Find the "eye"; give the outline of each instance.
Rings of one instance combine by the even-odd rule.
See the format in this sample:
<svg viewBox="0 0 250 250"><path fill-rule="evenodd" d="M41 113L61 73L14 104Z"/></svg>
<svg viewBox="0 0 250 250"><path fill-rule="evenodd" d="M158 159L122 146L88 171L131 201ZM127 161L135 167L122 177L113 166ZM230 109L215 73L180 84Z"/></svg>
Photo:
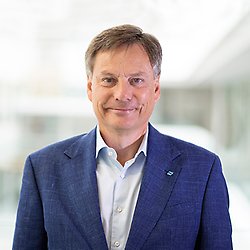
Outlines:
<svg viewBox="0 0 250 250"><path fill-rule="evenodd" d="M137 78L133 78L129 79L129 83L132 85L139 85L143 83L144 81L144 79L136 77Z"/></svg>
<svg viewBox="0 0 250 250"><path fill-rule="evenodd" d="M102 85L107 86L111 86L116 84L117 80L113 77L105 77L101 79L101 81Z"/></svg>

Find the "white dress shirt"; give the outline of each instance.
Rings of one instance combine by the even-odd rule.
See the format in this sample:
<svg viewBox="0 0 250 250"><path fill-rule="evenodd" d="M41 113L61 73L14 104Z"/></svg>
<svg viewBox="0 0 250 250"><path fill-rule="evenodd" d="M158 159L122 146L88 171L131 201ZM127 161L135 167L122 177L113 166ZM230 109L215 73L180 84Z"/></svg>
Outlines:
<svg viewBox="0 0 250 250"><path fill-rule="evenodd" d="M99 128L97 128L96 147L97 169L96 169L98 189L99 200L101 216L103 226L107 242L109 249L124 249L127 241L135 208L140 187L146 156L148 131L147 131L139 148L134 158L126 162L123 167L117 160L117 154L115 150L107 146L100 134Z"/></svg>

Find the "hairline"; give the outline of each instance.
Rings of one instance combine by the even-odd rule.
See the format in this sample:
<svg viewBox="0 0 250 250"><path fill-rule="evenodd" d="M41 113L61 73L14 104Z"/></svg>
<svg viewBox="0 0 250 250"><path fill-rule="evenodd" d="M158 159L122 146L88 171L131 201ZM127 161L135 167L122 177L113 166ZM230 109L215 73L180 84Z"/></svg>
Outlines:
<svg viewBox="0 0 250 250"><path fill-rule="evenodd" d="M151 66L153 70L154 75L155 79L157 77L162 73L160 72L158 72L157 65L157 63L154 64L156 65L152 65L149 55L145 48L141 42L137 41L129 42L125 41L120 43L114 44L110 47L104 47L104 46L99 49L95 51L94 55L90 58L89 57L88 65L91 66L87 68L87 76L90 77L93 73L94 66L96 58L98 55L98 54L102 53L115 51L123 47L125 47L126 50L130 47L136 44L137 45L145 52L149 60Z"/></svg>

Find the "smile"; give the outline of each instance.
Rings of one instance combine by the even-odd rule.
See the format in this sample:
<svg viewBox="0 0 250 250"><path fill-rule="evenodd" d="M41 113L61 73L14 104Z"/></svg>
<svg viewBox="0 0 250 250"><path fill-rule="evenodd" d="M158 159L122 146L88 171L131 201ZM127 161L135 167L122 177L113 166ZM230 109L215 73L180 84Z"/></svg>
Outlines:
<svg viewBox="0 0 250 250"><path fill-rule="evenodd" d="M135 108L108 108L109 111L119 114L128 114L132 112L138 110Z"/></svg>

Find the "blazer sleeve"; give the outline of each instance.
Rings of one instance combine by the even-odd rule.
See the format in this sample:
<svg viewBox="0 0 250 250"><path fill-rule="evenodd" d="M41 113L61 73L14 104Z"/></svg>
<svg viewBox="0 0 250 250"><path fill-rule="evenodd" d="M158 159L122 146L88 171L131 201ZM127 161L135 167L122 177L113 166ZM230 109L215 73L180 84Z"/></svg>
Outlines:
<svg viewBox="0 0 250 250"><path fill-rule="evenodd" d="M47 237L46 232L44 226L43 211L43 207L36 180L34 173L34 171L30 157L28 157L25 164L22 182L22 184L19 202L17 213L16 224L13 243L13 249L26 249L36 249L38 250L47 249Z"/></svg>
<svg viewBox="0 0 250 250"><path fill-rule="evenodd" d="M222 171L221 163L217 155L211 169L204 196L199 234L196 246L196 249L204 250L211 249L224 250L228 250L232 249L232 230L230 218L229 213L229 201L228 192L225 180Z"/></svg>

